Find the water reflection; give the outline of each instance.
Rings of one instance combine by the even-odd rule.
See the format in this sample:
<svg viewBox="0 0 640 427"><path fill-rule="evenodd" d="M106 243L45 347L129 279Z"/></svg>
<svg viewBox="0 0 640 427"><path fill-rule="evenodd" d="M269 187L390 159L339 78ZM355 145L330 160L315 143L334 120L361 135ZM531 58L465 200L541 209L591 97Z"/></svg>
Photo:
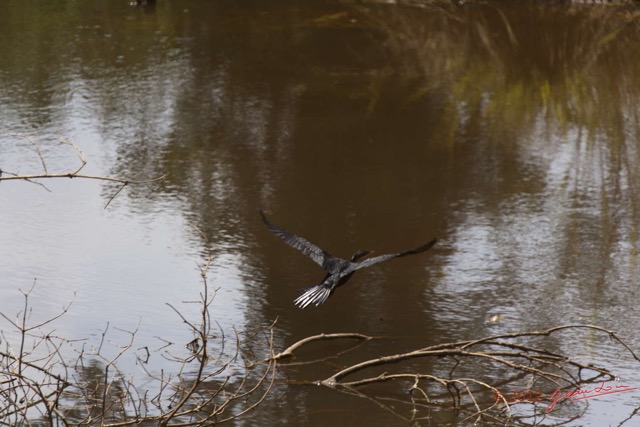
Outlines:
<svg viewBox="0 0 640 427"><path fill-rule="evenodd" d="M227 327L250 328L278 319L277 346L313 333L351 330L379 335L416 337L420 345L570 322L598 323L634 340L637 301L639 201L638 195L638 30L636 9L629 5L609 7L534 2L407 6L334 2L159 2L151 15L124 2L92 2L69 7L61 0L39 8L24 3L0 5L7 22L0 30L4 40L0 70L0 122L5 130L36 136L52 164L62 169L75 161L54 148L59 135L76 139L98 172L136 178L169 175L154 188L128 187L105 214L98 190L73 183L55 184L53 197L31 188L0 184L3 285L1 311L11 311L13 287L37 276L56 290L56 304L78 291L81 312L65 330L96 334L110 317L135 324L140 315L149 320L148 339L161 329L180 342L182 331L165 318L164 302L194 299L200 284L195 265L210 249L214 255L212 281L220 287L218 316ZM337 300L315 310L297 311L291 304L299 288L318 279L316 266L284 250L261 225L257 210L264 209L296 231L343 257L360 247L375 247L382 253L414 245L435 234L441 241L426 262L402 259L357 276ZM302 412L336 406L338 397L308 390L278 391L290 403L282 410L274 399L263 412L292 422L330 419L318 414L302 419ZM40 168L34 153L4 139L0 145L0 169ZM616 369L630 376L635 372L596 342L585 351L607 355ZM385 343L373 351L385 354L416 343ZM567 337L550 343L570 349L580 340ZM114 311L88 316L99 305ZM102 188L102 200L114 194L109 186ZM98 324L82 323L89 316Z"/></svg>

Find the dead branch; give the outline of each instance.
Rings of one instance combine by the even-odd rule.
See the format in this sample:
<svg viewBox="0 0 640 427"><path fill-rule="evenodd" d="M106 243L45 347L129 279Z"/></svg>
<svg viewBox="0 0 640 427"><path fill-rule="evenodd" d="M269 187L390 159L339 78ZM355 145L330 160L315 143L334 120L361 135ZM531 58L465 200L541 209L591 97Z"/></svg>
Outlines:
<svg viewBox="0 0 640 427"><path fill-rule="evenodd" d="M61 139L60 143L71 147L78 157L80 164L77 169L58 173L53 173L49 172L46 161L43 155L39 144L32 138L28 136L20 134L11 134L11 136L27 140L34 148L41 164L43 169L43 173L32 173L24 174L17 172L12 172L4 169L0 170L0 181L7 181L20 180L25 181L42 186L45 190L50 191L43 183L36 181L50 179L65 178L74 179L72 178L104 181L122 184L114 194L110 197L105 206L106 209L113 200L127 185L131 184L138 185L149 184L161 181L166 178L166 174L160 176L155 178L140 180L118 177L83 174L81 172L87 163L86 157L81 149L72 140Z"/></svg>
<svg viewBox="0 0 640 427"><path fill-rule="evenodd" d="M558 390L567 388L571 390L596 380L613 381L616 376L604 367L580 362L567 355L541 347L514 341L548 336L564 331L587 329L604 333L621 346L636 362L640 360L627 344L612 331L593 325L572 324L559 326L543 330L496 335L479 339L440 344L407 352L372 358L343 368L326 378L304 382L319 385L341 392L368 399L393 414L409 421L420 419L416 414L448 394L451 408L467 415L463 420L479 422L486 420L503 423L527 417L512 414L512 405L532 404L535 412L537 407L535 402L507 400L496 387L477 377L456 377L455 371L464 365L478 371L488 363L493 369L501 365L515 377L523 375L530 376L529 389L534 382L551 386ZM393 368L403 362L418 358L444 360L449 359L454 362L447 376L408 371L403 367ZM412 386L408 390L408 400L397 401L391 406L384 404L385 397L374 396L364 388L373 384L411 382ZM325 339L350 338L369 340L374 338L365 334L325 334L309 337L299 341L272 358L277 359L294 356L294 352L312 342ZM397 408L403 404L411 408L411 417L399 413ZM492 402L481 396L483 390L495 396ZM367 373L373 368L384 368L383 373L373 375ZM347 381L347 377L359 374L357 379ZM538 412L537 417L546 415Z"/></svg>
<svg viewBox="0 0 640 427"><path fill-rule="evenodd" d="M308 337L299 341L295 343L276 355L273 356L272 359L276 360L293 356L295 351L307 344L315 341L324 340L331 340L336 339L351 338L368 341L375 338L366 335L355 333L335 333L333 334L321 334L313 336Z"/></svg>

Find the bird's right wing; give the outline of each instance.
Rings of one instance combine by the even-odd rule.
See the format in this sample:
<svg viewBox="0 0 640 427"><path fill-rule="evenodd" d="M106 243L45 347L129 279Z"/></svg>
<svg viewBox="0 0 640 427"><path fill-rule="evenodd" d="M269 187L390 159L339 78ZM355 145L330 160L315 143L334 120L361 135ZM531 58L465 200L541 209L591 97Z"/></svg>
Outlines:
<svg viewBox="0 0 640 427"><path fill-rule="evenodd" d="M297 249L309 257L315 262L324 268L326 268L328 263L333 257L328 253L309 241L269 222L264 213L260 211L262 219L265 224L274 234L282 239L286 243L292 247Z"/></svg>

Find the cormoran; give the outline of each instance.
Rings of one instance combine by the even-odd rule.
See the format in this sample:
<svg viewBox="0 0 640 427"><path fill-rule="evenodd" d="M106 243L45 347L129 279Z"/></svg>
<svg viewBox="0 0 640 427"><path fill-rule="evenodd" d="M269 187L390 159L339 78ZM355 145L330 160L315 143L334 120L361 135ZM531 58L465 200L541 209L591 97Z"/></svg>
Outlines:
<svg viewBox="0 0 640 427"><path fill-rule="evenodd" d="M391 259L423 252L429 249L436 243L436 238L423 245L413 249L398 253L377 256L363 260L371 251L365 250L359 250L354 253L349 261L335 257L307 240L269 222L265 214L261 211L262 220L271 231L291 246L302 252L328 272L320 284L302 289L304 293L293 302L300 308L304 308L312 304L319 305L325 302L338 287L344 285L357 270Z"/></svg>

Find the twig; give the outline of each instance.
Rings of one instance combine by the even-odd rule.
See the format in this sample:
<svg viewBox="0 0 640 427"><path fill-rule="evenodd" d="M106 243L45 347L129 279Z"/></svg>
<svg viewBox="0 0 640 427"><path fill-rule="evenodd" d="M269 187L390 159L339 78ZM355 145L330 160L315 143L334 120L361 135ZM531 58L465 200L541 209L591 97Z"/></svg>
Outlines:
<svg viewBox="0 0 640 427"><path fill-rule="evenodd" d="M131 184L147 184L160 181L166 178L166 174L160 176L152 179L138 180L105 176L78 174L72 172L62 173L37 174L25 175L19 175L3 170L4 173L10 174L10 176L0 176L0 181L25 180L44 179L67 178L71 179L75 178L84 179L100 180L105 181L121 183L126 185Z"/></svg>

